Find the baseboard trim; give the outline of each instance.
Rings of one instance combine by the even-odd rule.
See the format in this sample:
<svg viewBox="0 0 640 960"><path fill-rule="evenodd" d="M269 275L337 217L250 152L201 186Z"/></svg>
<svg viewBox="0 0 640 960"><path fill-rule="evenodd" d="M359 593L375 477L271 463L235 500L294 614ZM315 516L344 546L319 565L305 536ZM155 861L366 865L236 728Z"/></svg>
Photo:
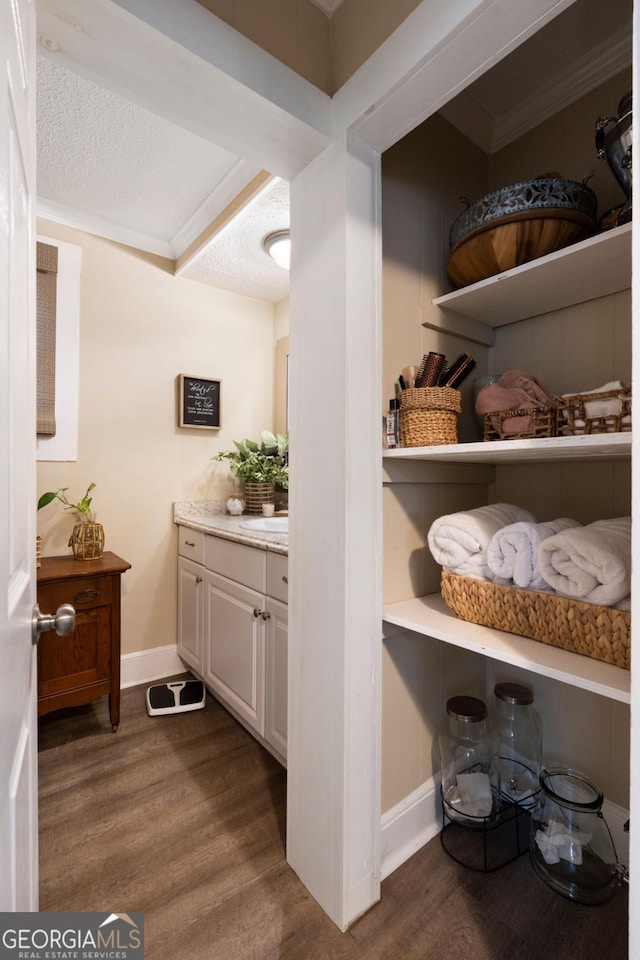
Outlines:
<svg viewBox="0 0 640 960"><path fill-rule="evenodd" d="M187 668L178 655L176 643L164 646L122 655L121 660L121 688L125 688L185 672Z"/></svg>
<svg viewBox="0 0 640 960"><path fill-rule="evenodd" d="M423 846L439 833L441 829L437 801L439 790L436 781L432 778L424 783L395 806L383 814L381 828L381 878L386 878Z"/></svg>
<svg viewBox="0 0 640 960"><path fill-rule="evenodd" d="M441 814L439 808L439 786L436 780L430 779L392 808L383 814L381 824L381 878L385 879L441 831ZM605 800L602 812L610 830L619 862L627 866L629 862L629 833L624 830L625 823L629 820L629 811L613 802Z"/></svg>

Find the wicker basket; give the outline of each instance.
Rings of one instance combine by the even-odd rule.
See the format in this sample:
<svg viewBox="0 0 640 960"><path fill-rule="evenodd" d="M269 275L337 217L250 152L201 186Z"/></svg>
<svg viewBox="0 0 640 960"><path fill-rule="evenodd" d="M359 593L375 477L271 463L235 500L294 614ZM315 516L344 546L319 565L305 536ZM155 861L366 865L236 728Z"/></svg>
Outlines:
<svg viewBox="0 0 640 960"><path fill-rule="evenodd" d="M75 524L68 543L72 549L74 557L81 560L90 560L99 558L103 554L105 540L104 531L102 524L90 522Z"/></svg>
<svg viewBox="0 0 640 960"><path fill-rule="evenodd" d="M520 635L626 669L630 669L630 612L586 603L552 594L537 592L456 575L443 571L441 578L441 593L447 605L461 619Z"/></svg>
<svg viewBox="0 0 640 960"><path fill-rule="evenodd" d="M275 503L275 483L263 483L259 482L245 481L244 488L244 494L246 501L246 512L251 515L262 515L262 505L265 503Z"/></svg>
<svg viewBox="0 0 640 960"><path fill-rule="evenodd" d="M548 438L556 435L556 411L554 407L544 407L540 408L522 408L486 413L484 419L484 437L484 441L503 440ZM504 428L507 420L524 416L529 417L529 429L519 432L506 432Z"/></svg>
<svg viewBox="0 0 640 960"><path fill-rule="evenodd" d="M631 412L631 388L624 388L605 392L570 395L557 398L557 431L560 436L570 436L611 433L631 431L632 427ZM610 405L618 412L597 416L589 416L590 411L585 405L591 402L602 402L604 401L620 401Z"/></svg>
<svg viewBox="0 0 640 960"><path fill-rule="evenodd" d="M422 388L410 388L400 393L400 429L402 446L407 447L456 444L458 440L457 435L457 415L461 410L461 396L459 391L448 387L426 387Z"/></svg>

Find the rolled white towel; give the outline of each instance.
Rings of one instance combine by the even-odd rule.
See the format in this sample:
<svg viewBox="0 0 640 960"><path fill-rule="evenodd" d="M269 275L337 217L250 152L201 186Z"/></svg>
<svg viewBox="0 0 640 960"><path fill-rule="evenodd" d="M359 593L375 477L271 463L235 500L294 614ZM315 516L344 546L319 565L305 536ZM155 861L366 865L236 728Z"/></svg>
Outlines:
<svg viewBox="0 0 640 960"><path fill-rule="evenodd" d="M435 560L448 572L480 579L495 580L487 562L487 545L496 531L509 524L520 521L535 522L534 516L528 511L515 505L500 503L442 516L434 521L427 534L428 546Z"/></svg>
<svg viewBox="0 0 640 960"><path fill-rule="evenodd" d="M565 530L543 541L539 547L538 558L539 569L546 582L559 594L603 606L614 606L630 594L631 548L631 517L624 517L598 521L589 525Z"/></svg>
<svg viewBox="0 0 640 960"><path fill-rule="evenodd" d="M538 565L538 548L544 540L566 529L580 526L578 521L568 518L558 518L553 520L539 523L519 522L503 527L495 533L488 544L487 553L487 562L494 577L513 582L520 588L535 590L548 590L549 586L541 575Z"/></svg>
<svg viewBox="0 0 640 960"><path fill-rule="evenodd" d="M590 419L618 416L622 413L622 400L619 396L606 398L602 400L595 400L585 401L584 405L586 417ZM578 394L563 394L562 397L567 397L620 391L624 389L622 381L612 381L588 391L582 391ZM576 418L575 426L582 429L585 425L585 421ZM630 418L627 414L621 422L625 423L630 422Z"/></svg>

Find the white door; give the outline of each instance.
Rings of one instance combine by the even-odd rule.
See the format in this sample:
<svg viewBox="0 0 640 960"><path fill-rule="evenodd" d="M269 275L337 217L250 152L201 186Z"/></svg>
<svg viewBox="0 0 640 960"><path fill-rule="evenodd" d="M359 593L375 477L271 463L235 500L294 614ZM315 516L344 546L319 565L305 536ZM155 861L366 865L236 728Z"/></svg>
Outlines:
<svg viewBox="0 0 640 960"><path fill-rule="evenodd" d="M35 194L35 17L34 0L1 0L0 11L1 120L0 125L0 371L0 458L0 674L2 681L0 707L0 911L38 910L37 827L37 748L35 648L31 639L31 619L35 596L35 403L34 346L35 338L32 198Z"/></svg>

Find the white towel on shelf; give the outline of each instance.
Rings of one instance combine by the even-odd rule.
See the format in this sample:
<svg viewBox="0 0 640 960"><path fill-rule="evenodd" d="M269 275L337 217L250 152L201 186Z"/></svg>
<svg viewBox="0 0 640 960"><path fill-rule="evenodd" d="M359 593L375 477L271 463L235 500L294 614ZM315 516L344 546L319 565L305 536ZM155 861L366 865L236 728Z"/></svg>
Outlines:
<svg viewBox="0 0 640 960"><path fill-rule="evenodd" d="M443 516L434 521L427 534L428 546L435 560L448 572L480 579L496 580L487 563L487 548L490 540L497 530L509 524L520 521L535 522L535 518L529 511L512 504L499 503Z"/></svg>
<svg viewBox="0 0 640 960"><path fill-rule="evenodd" d="M588 419L618 416L622 413L622 399L619 397L610 397L602 400L595 400L585 401L584 405L585 409L585 414ZM586 391L582 391L578 394L563 394L562 397L569 397L579 395L587 395L617 391L625 389L621 381L612 381L599 387ZM575 424L576 427L584 427L586 422L580 419L576 419ZM626 414L621 423L630 423L630 416Z"/></svg>
<svg viewBox="0 0 640 960"><path fill-rule="evenodd" d="M519 588L534 590L548 590L549 586L541 575L538 565L538 548L544 540L566 529L580 526L578 521L568 518L558 518L553 520L539 523L519 522L503 527L495 533L488 544L487 553L487 561L494 577L513 582Z"/></svg>
<svg viewBox="0 0 640 960"><path fill-rule="evenodd" d="M631 517L622 517L598 521L586 526L564 530L541 543L538 554L538 563L542 576L555 591L562 595L605 606L614 606L630 594L631 548Z"/></svg>

